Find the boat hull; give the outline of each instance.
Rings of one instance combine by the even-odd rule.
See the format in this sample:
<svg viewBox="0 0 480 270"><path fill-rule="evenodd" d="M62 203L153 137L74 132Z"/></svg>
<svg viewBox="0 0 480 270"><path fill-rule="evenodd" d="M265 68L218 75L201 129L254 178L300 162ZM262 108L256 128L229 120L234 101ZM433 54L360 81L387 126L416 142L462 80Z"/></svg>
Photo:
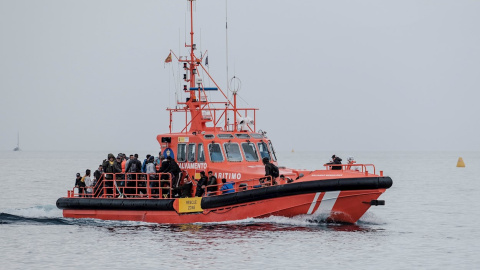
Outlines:
<svg viewBox="0 0 480 270"><path fill-rule="evenodd" d="M122 220L174 224L205 222L218 222L275 216L291 217L301 215L310 215L315 219L348 223L354 223L371 207L371 202L377 200L384 191L392 185L392 180L388 177L368 177L370 178L335 179L303 182L244 191L216 196L201 198L201 207L204 211L193 213L181 213L178 208L178 199L156 199L80 198L60 198L57 202L57 207L62 208L64 217L73 218L94 218L106 220Z"/></svg>

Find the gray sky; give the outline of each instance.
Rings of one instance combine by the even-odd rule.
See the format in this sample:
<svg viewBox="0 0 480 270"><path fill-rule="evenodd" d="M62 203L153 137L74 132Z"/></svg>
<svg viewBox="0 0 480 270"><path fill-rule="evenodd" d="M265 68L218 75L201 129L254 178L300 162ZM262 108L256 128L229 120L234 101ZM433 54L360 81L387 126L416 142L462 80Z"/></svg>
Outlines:
<svg viewBox="0 0 480 270"><path fill-rule="evenodd" d="M257 128L267 131L277 150L475 150L480 150L480 92L480 1L277 1L229 0L228 4L229 76L237 75L243 83L239 95L249 103L240 105L260 108L257 119ZM177 64L163 64L170 48L180 55L185 55L184 41L187 4L184 0L126 1L0 0L0 150L11 150L16 144L16 135L19 130L23 150L143 150L155 152L158 148L155 135L168 132L169 115L164 108L174 105ZM225 0L197 0L195 20L198 47L209 52L210 72L222 87L226 86L225 39ZM173 126L177 130L182 129L180 122Z"/></svg>

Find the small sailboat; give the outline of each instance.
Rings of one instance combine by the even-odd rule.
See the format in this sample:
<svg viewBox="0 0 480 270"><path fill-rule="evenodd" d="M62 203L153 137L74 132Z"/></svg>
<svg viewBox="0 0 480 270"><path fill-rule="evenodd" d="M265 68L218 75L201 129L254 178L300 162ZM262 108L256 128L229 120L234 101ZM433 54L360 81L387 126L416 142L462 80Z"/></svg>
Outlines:
<svg viewBox="0 0 480 270"><path fill-rule="evenodd" d="M20 151L19 144L19 133L17 133L17 146L12 150L15 151Z"/></svg>

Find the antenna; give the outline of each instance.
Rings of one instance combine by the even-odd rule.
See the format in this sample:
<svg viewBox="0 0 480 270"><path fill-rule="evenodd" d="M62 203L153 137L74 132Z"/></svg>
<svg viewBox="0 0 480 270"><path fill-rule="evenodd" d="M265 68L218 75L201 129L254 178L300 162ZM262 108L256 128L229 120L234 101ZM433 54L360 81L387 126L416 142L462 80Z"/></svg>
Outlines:
<svg viewBox="0 0 480 270"><path fill-rule="evenodd" d="M229 78L228 61L228 7L227 9L228 0L225 0L225 6L226 24L226 72L227 90L227 97L229 98L230 89L229 88Z"/></svg>

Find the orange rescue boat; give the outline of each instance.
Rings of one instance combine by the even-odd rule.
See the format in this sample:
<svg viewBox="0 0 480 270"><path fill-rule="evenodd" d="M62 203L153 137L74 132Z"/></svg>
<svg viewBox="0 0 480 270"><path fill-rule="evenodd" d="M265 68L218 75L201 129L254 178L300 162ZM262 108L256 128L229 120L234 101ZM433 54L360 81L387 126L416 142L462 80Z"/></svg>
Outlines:
<svg viewBox="0 0 480 270"><path fill-rule="evenodd" d="M124 220L176 224L180 223L217 222L274 216L294 217L300 215L309 215L329 221L348 223L356 223L372 205L383 205L384 201L378 200L379 196L392 186L392 179L381 172L377 175L374 164L355 164L354 168L349 165L325 164L322 170L309 171L279 167L279 174L284 175L285 179L265 176L265 167L261 159L266 158L278 166L277 158L272 143L263 131L256 128L256 108L237 108L237 92L233 90L233 103L212 78L203 64L204 59L195 55L196 46L194 42L193 21L193 0L188 0L190 4L191 29L190 33L189 56L179 58L171 51L166 61L171 61L172 54L179 62L183 63L185 84L183 90L190 96L183 102L177 102L176 108L168 110L170 114L170 133L158 135L157 140L164 156L176 160L182 172L178 175L163 172L146 174L136 173L103 174L92 189L92 193L82 196L75 189L69 190L67 196L57 199L57 207L63 210L64 217L73 218L94 218L108 220ZM212 171L219 181L223 178L232 183L231 193L220 192L221 182L208 187L216 187L216 191L207 192L203 197L176 198L176 191L186 177L199 179L201 171ZM185 113L185 127L179 132L172 132L173 113ZM225 100L219 101L209 101L206 93L211 91L219 91ZM208 78L216 87L204 87L203 78ZM195 183L190 193L193 197L196 187ZM228 123L231 116L234 123Z"/></svg>

